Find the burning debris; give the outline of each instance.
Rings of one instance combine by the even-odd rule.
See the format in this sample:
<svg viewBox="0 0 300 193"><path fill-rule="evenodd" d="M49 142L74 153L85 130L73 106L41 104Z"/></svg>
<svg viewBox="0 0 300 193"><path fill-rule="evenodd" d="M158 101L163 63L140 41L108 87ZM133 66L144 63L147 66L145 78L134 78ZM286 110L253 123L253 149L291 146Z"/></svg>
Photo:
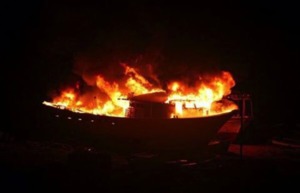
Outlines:
<svg viewBox="0 0 300 193"><path fill-rule="evenodd" d="M206 116L228 112L238 108L233 102L223 98L231 93L231 88L236 84L230 72L223 72L214 76L199 76L191 83L186 83L182 80L170 81L166 81L164 88L157 80L153 81L148 79L146 75L142 74L138 69L131 67L125 64L120 64L124 69L124 76L109 82L109 78L101 74L85 77L84 79L89 89L84 89L78 83L73 87L66 88L53 98L52 102L43 102L43 104L61 109L66 109L78 113L88 113L98 115L103 115L121 117L150 117L173 118L196 117Z"/></svg>

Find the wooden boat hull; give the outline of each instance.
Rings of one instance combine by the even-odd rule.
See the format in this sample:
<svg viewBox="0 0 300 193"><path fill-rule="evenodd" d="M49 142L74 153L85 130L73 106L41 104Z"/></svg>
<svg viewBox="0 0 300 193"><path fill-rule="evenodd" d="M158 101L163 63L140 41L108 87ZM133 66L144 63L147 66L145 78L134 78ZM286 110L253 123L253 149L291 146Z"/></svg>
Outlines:
<svg viewBox="0 0 300 193"><path fill-rule="evenodd" d="M235 111L230 112L218 115L204 117L190 118L125 118L76 113L66 110L57 109L52 107L44 106L38 116L38 133L42 134L46 137L63 137L68 138L72 137L78 140L85 140L90 142L97 146L110 151L126 151L130 152L149 151L161 152L162 151L200 151L206 148L210 140L216 136L218 131L233 115Z"/></svg>

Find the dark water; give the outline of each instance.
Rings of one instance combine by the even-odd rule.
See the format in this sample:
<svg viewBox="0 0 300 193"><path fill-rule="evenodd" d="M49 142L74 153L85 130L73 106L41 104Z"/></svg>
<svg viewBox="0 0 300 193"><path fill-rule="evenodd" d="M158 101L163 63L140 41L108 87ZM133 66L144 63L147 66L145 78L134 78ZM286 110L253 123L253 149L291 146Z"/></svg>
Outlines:
<svg viewBox="0 0 300 193"><path fill-rule="evenodd" d="M103 192L200 192L222 192L226 191L235 192L255 192L264 190L271 191L291 191L297 188L300 171L299 165L300 157L299 150L277 148L277 152L280 151L280 156L273 154L272 156L272 151L263 153L259 152L259 146L252 153L253 157L245 155L242 160L237 152L225 152L200 159L189 160L184 158L176 160L160 155L151 154L127 155L107 154L90 147L76 147L65 144L51 142L36 142L32 141L21 144L19 143L1 143L0 175L1 179L1 192Z"/></svg>

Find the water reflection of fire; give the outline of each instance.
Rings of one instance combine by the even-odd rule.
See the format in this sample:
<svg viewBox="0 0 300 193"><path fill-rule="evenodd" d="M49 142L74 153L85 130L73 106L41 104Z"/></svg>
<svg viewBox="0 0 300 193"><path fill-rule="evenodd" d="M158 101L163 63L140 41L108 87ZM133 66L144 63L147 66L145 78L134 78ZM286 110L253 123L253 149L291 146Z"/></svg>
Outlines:
<svg viewBox="0 0 300 193"><path fill-rule="evenodd" d="M133 68L125 64L120 65L124 68L124 76L117 80L113 81L109 81L102 75L96 75L89 79L89 84L93 88L88 91L82 91L79 85L77 84L73 87L66 88L57 96L53 97L52 102L42 102L46 105L58 108L72 110L70 111L81 113L88 113L98 115L102 115L124 117L129 104L130 97L145 94L160 92L166 93L167 97L164 103L170 104L175 106L175 112L171 113L169 117L195 117L213 115L228 112L238 108L235 104L230 101L222 99L223 97L230 94L232 88L235 84L232 75L228 72L222 72L217 75L211 76L200 77L192 84L188 84L182 81L171 81L167 83L167 87L164 89L160 86L153 84L148 80L143 75L139 73L138 69Z"/></svg>

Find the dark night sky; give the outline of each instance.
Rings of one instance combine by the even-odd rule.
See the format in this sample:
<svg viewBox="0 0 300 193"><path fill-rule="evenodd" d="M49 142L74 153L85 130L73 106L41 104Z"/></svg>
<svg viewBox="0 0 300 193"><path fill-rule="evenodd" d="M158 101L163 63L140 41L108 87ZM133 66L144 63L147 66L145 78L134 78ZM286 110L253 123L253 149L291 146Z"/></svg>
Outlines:
<svg viewBox="0 0 300 193"><path fill-rule="evenodd" d="M203 2L191 3L187 1L169 3L158 1L119 2L115 1L26 1L22 2L12 2L5 5L2 14L2 20L4 55L4 61L2 65L8 67L4 85L8 92L8 101L13 105L26 107L22 110L10 113L24 113L31 114L32 110L43 100L49 90L59 86L60 82L65 82L72 74L73 65L79 57L91 58L102 68L121 61L132 61L139 56L143 57L142 62L155 64L165 74L160 74L162 78L169 74L177 75L175 70L185 73L189 70L194 69L201 71L228 70L232 72L237 82L235 89L252 93L257 115L263 117L276 120L280 117L284 120L296 117L295 112L297 95L294 93L299 92L297 66L299 62L299 29L299 13L296 5L287 1L275 3L271 1L263 1L247 3L234 2L228 3L211 3ZM272 117L264 116L271 113Z"/></svg>

